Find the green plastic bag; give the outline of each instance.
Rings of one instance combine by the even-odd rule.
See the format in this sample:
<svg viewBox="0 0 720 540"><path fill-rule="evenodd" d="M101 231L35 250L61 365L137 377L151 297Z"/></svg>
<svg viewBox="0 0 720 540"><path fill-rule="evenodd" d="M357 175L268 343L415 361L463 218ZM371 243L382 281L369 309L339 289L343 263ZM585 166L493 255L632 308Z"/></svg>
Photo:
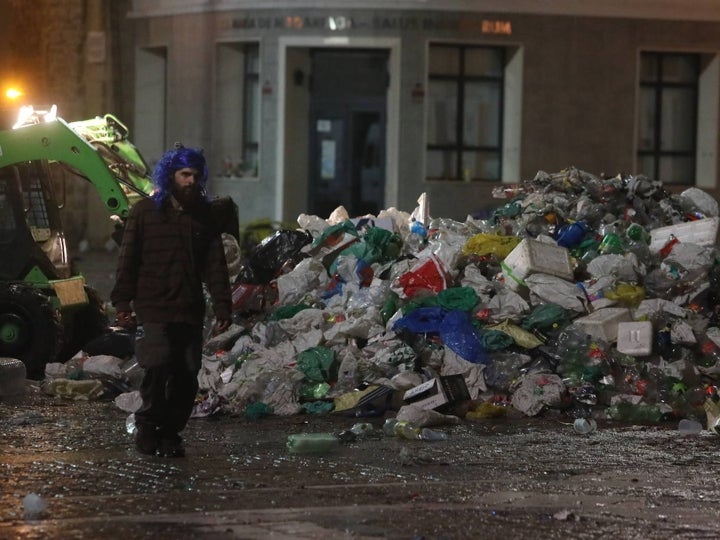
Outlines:
<svg viewBox="0 0 720 540"><path fill-rule="evenodd" d="M439 292L437 296L437 301L440 306L449 310L454 310L471 311L478 302L478 296L475 290L471 287L453 287Z"/></svg>
<svg viewBox="0 0 720 540"><path fill-rule="evenodd" d="M301 304L286 306L282 306L276 309L273 313L268 316L268 319L275 321L292 318L298 313L306 309L310 309L312 307L306 304L302 303Z"/></svg>
<svg viewBox="0 0 720 540"><path fill-rule="evenodd" d="M520 325L523 329L531 331L534 330L549 330L565 326L568 321L567 313L565 309L559 305L551 303L547 303L536 306L522 321Z"/></svg>
<svg viewBox="0 0 720 540"><path fill-rule="evenodd" d="M303 372L307 381L312 382L320 382L333 381L335 377L334 371L336 371L334 351L326 347L318 346L306 350L298 354L298 369Z"/></svg>

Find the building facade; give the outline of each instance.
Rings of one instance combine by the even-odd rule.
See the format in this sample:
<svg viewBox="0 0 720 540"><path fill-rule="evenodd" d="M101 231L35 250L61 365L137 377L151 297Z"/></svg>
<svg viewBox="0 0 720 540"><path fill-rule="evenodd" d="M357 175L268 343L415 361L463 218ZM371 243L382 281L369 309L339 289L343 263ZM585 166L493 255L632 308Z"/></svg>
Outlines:
<svg viewBox="0 0 720 540"><path fill-rule="evenodd" d="M492 188L532 178L540 170L554 172L572 166L598 175L641 174L661 180L674 192L694 185L718 195L718 148L720 68L720 4L713 0L555 1L518 1L420 0L350 1L132 0L127 16L122 63L134 140L151 162L176 141L204 148L210 163L213 193L233 196L240 207L242 222L264 217L292 222L301 212L326 216L341 204L353 215L374 214L384 208L414 209L421 194L427 193L431 216L462 220L498 205L492 198Z"/></svg>

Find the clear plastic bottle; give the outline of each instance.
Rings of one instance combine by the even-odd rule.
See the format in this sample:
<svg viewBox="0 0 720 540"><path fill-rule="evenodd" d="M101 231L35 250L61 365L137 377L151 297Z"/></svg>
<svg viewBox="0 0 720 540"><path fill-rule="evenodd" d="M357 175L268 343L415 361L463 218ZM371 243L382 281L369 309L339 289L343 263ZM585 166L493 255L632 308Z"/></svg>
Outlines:
<svg viewBox="0 0 720 540"><path fill-rule="evenodd" d="M387 436L395 436L395 426L398 422L398 418L387 418L383 426L383 433Z"/></svg>
<svg viewBox="0 0 720 540"><path fill-rule="evenodd" d="M352 426L350 430L355 435L359 438L364 438L373 434L374 430L374 426L371 423L363 422L361 423L357 423Z"/></svg>
<svg viewBox="0 0 720 540"><path fill-rule="evenodd" d="M420 439L424 441L444 441L448 439L447 433L435 430L428 428L421 428Z"/></svg>
<svg viewBox="0 0 720 540"><path fill-rule="evenodd" d="M578 418L574 421L573 428L576 433L583 434L588 434L594 432L597 428L597 424L595 420L591 418Z"/></svg>
<svg viewBox="0 0 720 540"><path fill-rule="evenodd" d="M132 413L126 418L126 432L131 435L132 435L136 432L136 428L135 415L136 414Z"/></svg>

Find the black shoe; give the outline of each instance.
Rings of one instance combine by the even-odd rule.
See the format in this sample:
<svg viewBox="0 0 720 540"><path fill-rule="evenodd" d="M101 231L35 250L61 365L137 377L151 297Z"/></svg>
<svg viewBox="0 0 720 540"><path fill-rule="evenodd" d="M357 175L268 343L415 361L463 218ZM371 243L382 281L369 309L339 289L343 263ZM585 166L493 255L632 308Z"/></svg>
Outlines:
<svg viewBox="0 0 720 540"><path fill-rule="evenodd" d="M163 436L160 440L157 450L158 455L165 457L176 458L185 457L185 450L182 443L182 438L178 435L172 435L168 436Z"/></svg>
<svg viewBox="0 0 720 540"><path fill-rule="evenodd" d="M155 455L158 449L159 443L159 439L157 431L154 427L146 426L137 426L135 437L135 442L136 448L140 453L148 455Z"/></svg>

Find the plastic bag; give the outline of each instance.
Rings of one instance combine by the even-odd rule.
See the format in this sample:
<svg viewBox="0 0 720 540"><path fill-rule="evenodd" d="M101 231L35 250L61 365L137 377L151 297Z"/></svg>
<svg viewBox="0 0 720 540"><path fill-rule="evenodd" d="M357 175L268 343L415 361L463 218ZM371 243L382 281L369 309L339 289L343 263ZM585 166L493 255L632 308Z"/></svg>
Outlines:
<svg viewBox="0 0 720 540"><path fill-rule="evenodd" d="M298 368L304 373L306 380L314 382L322 382L335 380L337 372L334 353L330 348L320 346L308 349L298 354Z"/></svg>
<svg viewBox="0 0 720 540"><path fill-rule="evenodd" d="M411 298L421 294L433 293L437 293L443 290L447 287L447 275L445 270L439 260L435 256L431 256L425 259L421 259L417 264L412 267L410 271L400 276L397 281L403 292L406 297Z"/></svg>
<svg viewBox="0 0 720 540"><path fill-rule="evenodd" d="M447 313L441 322L439 334L443 343L461 357L470 362L475 363L487 363L487 356L480 337L477 331L470 321L470 317L466 312L455 310Z"/></svg>
<svg viewBox="0 0 720 540"><path fill-rule="evenodd" d="M476 255L481 256L495 254L498 258L503 259L521 242L522 238L514 236L507 236L485 233L481 233L471 237L466 243L462 250L463 255Z"/></svg>
<svg viewBox="0 0 720 540"><path fill-rule="evenodd" d="M436 333L440 331L440 328L446 313L446 310L440 307L421 307L414 310L408 314L397 320L393 326L393 330L398 332L404 329L417 334Z"/></svg>
<svg viewBox="0 0 720 540"><path fill-rule="evenodd" d="M265 239L251 251L249 255L240 266L237 274L236 283L267 284L283 272L283 267L292 266L305 256L299 251L313 240L311 236L307 231L293 230L280 230Z"/></svg>

